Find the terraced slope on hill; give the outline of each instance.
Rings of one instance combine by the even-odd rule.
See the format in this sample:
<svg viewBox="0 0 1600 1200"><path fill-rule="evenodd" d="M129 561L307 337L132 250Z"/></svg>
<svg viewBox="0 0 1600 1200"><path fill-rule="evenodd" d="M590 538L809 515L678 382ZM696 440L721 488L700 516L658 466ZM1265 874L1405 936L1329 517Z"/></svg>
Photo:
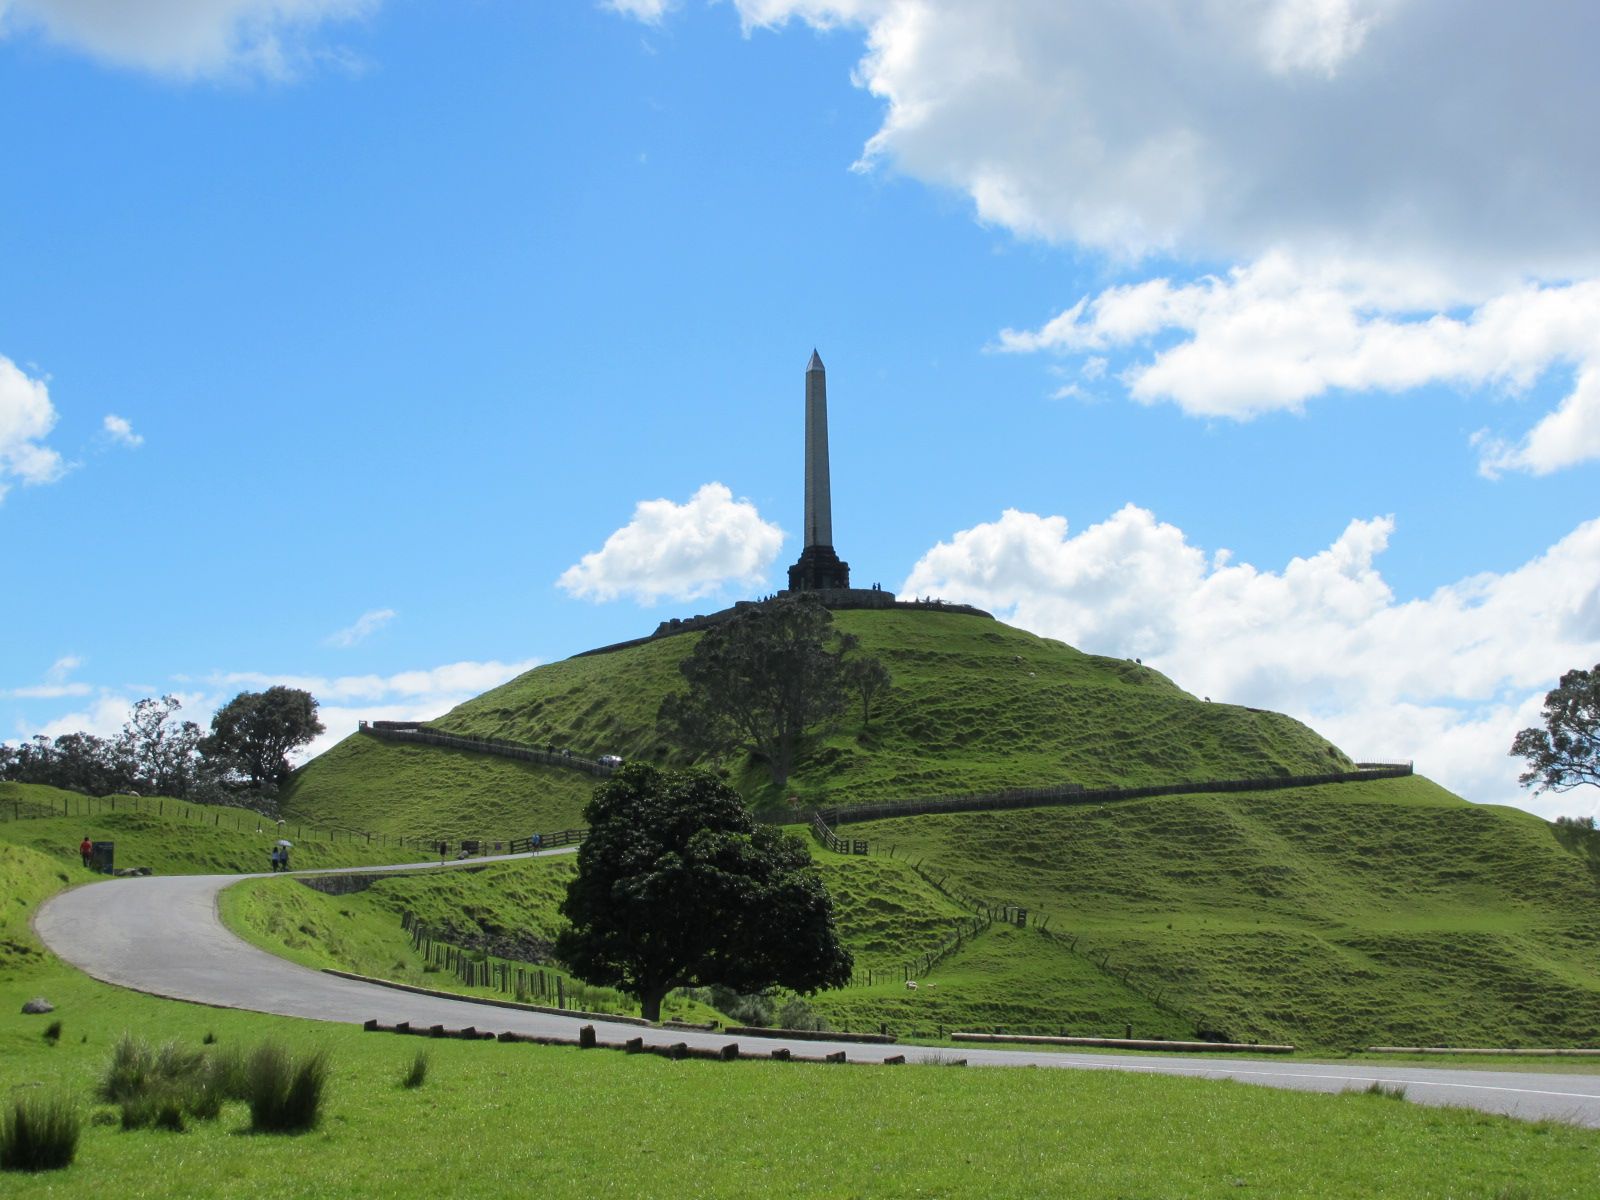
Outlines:
<svg viewBox="0 0 1600 1200"><path fill-rule="evenodd" d="M1350 759L1302 724L1280 714L1202 701L1148 666L1088 654L995 621L955 614L915 611L847 611L836 614L835 623L888 665L895 682L867 728L853 709L802 758L786 792L810 803L836 803L1073 782L1094 786L1312 773L1346 768ZM541 666L452 710L432 725L449 732L672 762L689 761L657 738L655 718L662 696L682 687L678 666L699 635L690 634ZM479 757L413 746L376 751L357 736L299 771L287 798L293 811L366 827L419 828L441 804L453 804L452 821L485 804L520 828L525 810L513 796L548 797L551 804L570 803L591 781L516 764L516 775ZM731 763L733 782L758 804L780 802L759 763Z"/></svg>
<svg viewBox="0 0 1600 1200"><path fill-rule="evenodd" d="M1049 914L1052 930L1078 936L1091 955L1109 954L1109 968L1208 1027L1237 1037L1331 1046L1383 1044L1600 1044L1600 884L1590 860L1558 842L1550 825L1520 810L1467 804L1423 778L1255 793L1166 797L1100 806L925 816L847 826L850 835L919 860L953 889Z"/></svg>

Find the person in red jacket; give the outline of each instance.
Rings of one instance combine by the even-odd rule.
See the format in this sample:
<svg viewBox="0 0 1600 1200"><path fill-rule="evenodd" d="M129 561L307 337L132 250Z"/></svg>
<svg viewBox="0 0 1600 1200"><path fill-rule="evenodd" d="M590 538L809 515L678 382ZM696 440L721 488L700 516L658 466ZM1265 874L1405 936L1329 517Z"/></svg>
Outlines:
<svg viewBox="0 0 1600 1200"><path fill-rule="evenodd" d="M86 834L80 844L79 849L83 865L86 868L90 866L93 847L89 838Z"/></svg>

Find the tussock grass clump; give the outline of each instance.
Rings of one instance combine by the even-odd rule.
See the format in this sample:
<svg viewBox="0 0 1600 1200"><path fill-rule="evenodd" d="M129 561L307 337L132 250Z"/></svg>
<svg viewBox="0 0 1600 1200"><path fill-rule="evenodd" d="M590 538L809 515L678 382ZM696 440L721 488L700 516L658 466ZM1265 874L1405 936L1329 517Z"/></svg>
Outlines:
<svg viewBox="0 0 1600 1200"><path fill-rule="evenodd" d="M172 1090L196 1077L204 1066L205 1056L202 1051L185 1048L174 1042L168 1042L158 1048L126 1032L116 1045L99 1088L100 1098L113 1103L148 1096L159 1091Z"/></svg>
<svg viewBox="0 0 1600 1200"><path fill-rule="evenodd" d="M61 1020L55 1020L50 1023L42 1034L44 1040L51 1045L57 1044L62 1036L63 1024Z"/></svg>
<svg viewBox="0 0 1600 1200"><path fill-rule="evenodd" d="M99 1087L98 1096L119 1106L123 1129L156 1128L182 1132L188 1119L216 1120L226 1099L245 1099L244 1063L237 1051L220 1050L209 1053L169 1042L157 1048L126 1033L118 1042Z"/></svg>
<svg viewBox="0 0 1600 1200"><path fill-rule="evenodd" d="M258 1132L303 1132L315 1128L319 1122L328 1075L327 1053L320 1050L298 1059L277 1043L269 1041L258 1047L246 1064L247 1097L252 1117L252 1129Z"/></svg>
<svg viewBox="0 0 1600 1200"><path fill-rule="evenodd" d="M66 1168L75 1157L82 1122L75 1106L66 1096L51 1096L25 1096L16 1098L8 1110L0 1114L0 1170L35 1172Z"/></svg>
<svg viewBox="0 0 1600 1200"><path fill-rule="evenodd" d="M426 1080L430 1064L429 1056L426 1051L418 1051L402 1081L402 1086L408 1089L420 1088Z"/></svg>

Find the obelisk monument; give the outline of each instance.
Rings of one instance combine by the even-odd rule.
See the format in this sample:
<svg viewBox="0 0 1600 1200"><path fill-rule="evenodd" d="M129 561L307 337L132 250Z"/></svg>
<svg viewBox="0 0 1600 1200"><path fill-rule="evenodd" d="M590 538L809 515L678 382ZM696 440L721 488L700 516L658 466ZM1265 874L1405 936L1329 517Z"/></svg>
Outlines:
<svg viewBox="0 0 1600 1200"><path fill-rule="evenodd" d="M849 567L836 554L832 542L831 504L825 370L819 355L814 349L805 373L805 435L804 544L800 560L788 569L790 591L841 590L849 588Z"/></svg>

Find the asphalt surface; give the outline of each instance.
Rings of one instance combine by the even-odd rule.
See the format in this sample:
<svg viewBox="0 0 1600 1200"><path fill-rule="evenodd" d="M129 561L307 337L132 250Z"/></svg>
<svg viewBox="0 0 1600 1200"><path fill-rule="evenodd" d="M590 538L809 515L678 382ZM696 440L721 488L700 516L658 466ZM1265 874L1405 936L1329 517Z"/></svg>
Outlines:
<svg viewBox="0 0 1600 1200"><path fill-rule="evenodd" d="M33 924L45 944L62 959L104 982L172 999L333 1022L434 1025L572 1038L581 1024L593 1024L601 1041L621 1041L643 1034L650 1044L680 1042L710 1047L727 1045L730 1035L668 1030L640 1030L639 1026L510 1009L473 1001L435 998L332 976L277 958L242 941L223 926L216 910L218 892L250 875L205 875L115 879L81 886L56 895L39 908ZM971 1066L1018 1066L1110 1070L1224 1079L1287 1089L1332 1092L1365 1089L1375 1082L1405 1088L1407 1100L1429 1105L1455 1105L1527 1119L1553 1118L1600 1129L1600 1075L1552 1074L1374 1064L1324 1064L1312 1062L1049 1052L968 1047L953 1050L846 1042L822 1042L739 1036L736 1040L747 1052L764 1053L781 1046L806 1055L845 1050L850 1061L868 1062L903 1053L909 1062L965 1058ZM403 864L380 871L419 869L438 864Z"/></svg>

